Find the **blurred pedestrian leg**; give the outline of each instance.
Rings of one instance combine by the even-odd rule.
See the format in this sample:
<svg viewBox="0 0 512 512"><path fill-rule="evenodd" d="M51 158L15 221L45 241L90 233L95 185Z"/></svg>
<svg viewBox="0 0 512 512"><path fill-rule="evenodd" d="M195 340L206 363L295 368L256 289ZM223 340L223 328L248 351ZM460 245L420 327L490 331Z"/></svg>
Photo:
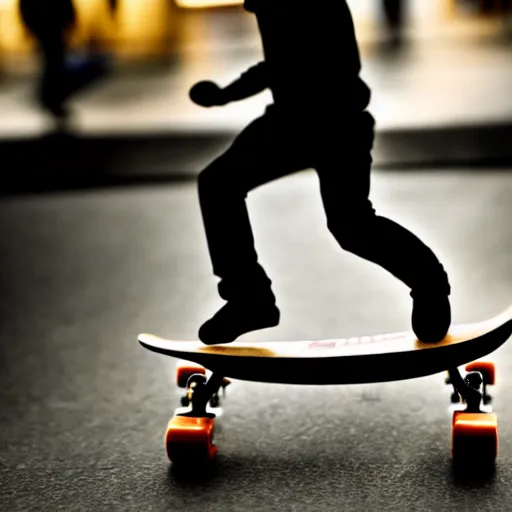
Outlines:
<svg viewBox="0 0 512 512"><path fill-rule="evenodd" d="M501 0L501 12L503 27L503 32L507 38L512 38L512 0Z"/></svg>
<svg viewBox="0 0 512 512"><path fill-rule="evenodd" d="M67 104L69 99L77 93L106 75L110 67L110 58L101 52L100 48L89 48L70 51L70 37L76 25L76 13L72 0L20 0L20 9L23 22L37 43L41 69L37 90L37 99L40 106L54 118L60 128L66 128L70 117L70 111ZM109 8L115 8L116 4L109 0Z"/></svg>
<svg viewBox="0 0 512 512"><path fill-rule="evenodd" d="M400 46L404 41L404 35L403 37L405 19L404 12L404 0L383 0L382 4L384 12L386 25L390 38L390 42L392 46Z"/></svg>
<svg viewBox="0 0 512 512"><path fill-rule="evenodd" d="M65 104L67 85L66 58L69 34L75 24L75 12L72 0L20 0L19 6L22 20L27 29L37 42L38 52L41 67L39 80L37 88L37 99L40 106L58 120L64 119L69 115Z"/></svg>

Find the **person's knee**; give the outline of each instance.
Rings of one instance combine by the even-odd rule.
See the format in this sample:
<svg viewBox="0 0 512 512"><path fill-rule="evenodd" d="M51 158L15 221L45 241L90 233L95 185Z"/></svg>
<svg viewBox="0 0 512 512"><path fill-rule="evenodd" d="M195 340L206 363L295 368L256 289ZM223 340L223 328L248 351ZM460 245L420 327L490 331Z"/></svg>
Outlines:
<svg viewBox="0 0 512 512"><path fill-rule="evenodd" d="M376 222L376 216L375 211L371 208L366 208L363 210L354 209L348 211L344 214L330 217L327 222L327 226L332 235L334 236L341 248L347 251L357 253L360 248L367 243L367 240L375 235Z"/></svg>
<svg viewBox="0 0 512 512"><path fill-rule="evenodd" d="M373 132L375 125L375 120L371 113L366 110L361 113L361 122L364 128L369 131Z"/></svg>
<svg viewBox="0 0 512 512"><path fill-rule="evenodd" d="M251 187L249 178L253 171L250 161L245 161L237 150L230 148L223 154L210 163L199 175L197 181L199 193L201 197L216 197L229 196L246 197Z"/></svg>
<svg viewBox="0 0 512 512"><path fill-rule="evenodd" d="M367 111L361 112L361 114L356 124L357 132L357 137L352 147L353 151L359 151L361 150L365 153L373 148L375 133L375 121L372 115Z"/></svg>
<svg viewBox="0 0 512 512"><path fill-rule="evenodd" d="M214 193L217 195L227 191L230 187L230 183L229 174L229 159L222 155L209 164L199 175L197 181L198 188L200 196L208 195Z"/></svg>

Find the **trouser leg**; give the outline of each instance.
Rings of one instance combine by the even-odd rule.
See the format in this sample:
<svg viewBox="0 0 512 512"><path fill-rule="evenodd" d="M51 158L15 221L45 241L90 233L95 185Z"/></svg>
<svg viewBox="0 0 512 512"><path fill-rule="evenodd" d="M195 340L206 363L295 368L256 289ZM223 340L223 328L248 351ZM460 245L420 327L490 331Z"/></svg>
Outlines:
<svg viewBox="0 0 512 512"><path fill-rule="evenodd" d="M254 121L240 134L227 151L216 159L199 175L198 182L199 199L205 232L214 275L220 278L219 291L221 297L227 300L248 294L269 294L271 282L258 260L246 199L248 192L259 186L288 174L295 170L288 162L275 141L272 117L267 114Z"/></svg>
<svg viewBox="0 0 512 512"><path fill-rule="evenodd" d="M326 214L328 228L342 248L380 266L392 274L410 288L413 294L417 291L435 290L448 295L450 290L447 275L442 265L432 250L414 234L396 222L385 217L377 215L369 198L370 191L371 151L373 140L373 119L369 113L365 112L353 124L354 141L349 144L350 148L345 153L337 155L337 160L344 163L337 168L333 168L334 158L320 163L317 168L323 202Z"/></svg>

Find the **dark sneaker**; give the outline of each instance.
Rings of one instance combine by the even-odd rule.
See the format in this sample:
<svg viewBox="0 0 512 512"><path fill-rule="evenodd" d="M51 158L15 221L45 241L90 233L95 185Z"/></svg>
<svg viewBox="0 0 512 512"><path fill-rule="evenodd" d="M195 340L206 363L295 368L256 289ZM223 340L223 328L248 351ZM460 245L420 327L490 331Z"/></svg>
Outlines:
<svg viewBox="0 0 512 512"><path fill-rule="evenodd" d="M274 302L268 302L228 301L214 316L203 324L199 330L199 339L204 343L208 345L223 344L230 343L243 334L253 331L277 326L280 318L280 312Z"/></svg>
<svg viewBox="0 0 512 512"><path fill-rule="evenodd" d="M427 293L418 293L416 294L411 294L413 297L412 328L418 339L423 342L434 343L438 342L444 339L449 329L451 322L451 308L448 296L443 294Z"/></svg>

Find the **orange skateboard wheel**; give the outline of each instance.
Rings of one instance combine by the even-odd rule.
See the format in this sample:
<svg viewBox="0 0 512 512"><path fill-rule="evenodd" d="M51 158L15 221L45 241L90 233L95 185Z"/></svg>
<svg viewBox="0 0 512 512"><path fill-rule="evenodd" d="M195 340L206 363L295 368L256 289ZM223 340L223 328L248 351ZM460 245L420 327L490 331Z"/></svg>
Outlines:
<svg viewBox="0 0 512 512"><path fill-rule="evenodd" d="M195 365L192 363L186 363L176 366L176 383L179 388L186 388L189 377L194 374L199 374L206 375L206 371L205 368L199 365Z"/></svg>
<svg viewBox="0 0 512 512"><path fill-rule="evenodd" d="M165 435L165 444L167 456L171 462L181 465L203 465L212 461L215 457L217 453L217 449L213 442L214 424L214 418L202 417L175 416L169 421Z"/></svg>
<svg viewBox="0 0 512 512"><path fill-rule="evenodd" d="M457 465L470 466L486 465L493 464L497 456L498 450L498 422L496 413L467 413L463 411L457 411L453 413L452 432L452 456L453 462Z"/></svg>
<svg viewBox="0 0 512 512"><path fill-rule="evenodd" d="M476 362L469 363L465 366L465 370L468 372L476 371L481 373L485 384L490 385L494 385L496 376L495 364L493 362L485 361L474 361Z"/></svg>

